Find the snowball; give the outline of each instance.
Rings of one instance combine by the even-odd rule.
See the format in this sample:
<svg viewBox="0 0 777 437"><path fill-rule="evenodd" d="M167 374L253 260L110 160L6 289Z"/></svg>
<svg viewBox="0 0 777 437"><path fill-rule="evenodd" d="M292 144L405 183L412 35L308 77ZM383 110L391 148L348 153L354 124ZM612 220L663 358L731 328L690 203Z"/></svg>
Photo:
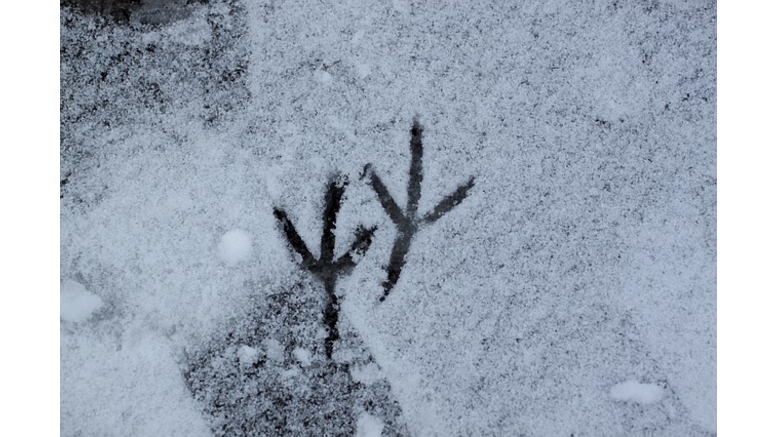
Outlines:
<svg viewBox="0 0 777 437"><path fill-rule="evenodd" d="M266 350L266 356L270 359L276 361L283 361L284 357L284 349L280 343L276 340L272 339L266 339L262 342Z"/></svg>
<svg viewBox="0 0 777 437"><path fill-rule="evenodd" d="M311 353L305 349L299 348L295 348L293 352L295 357L302 367L306 367L310 366L311 362Z"/></svg>
<svg viewBox="0 0 777 437"><path fill-rule="evenodd" d="M355 436L358 437L380 437L383 429L385 425L380 419L367 413L362 413L357 422L357 428Z"/></svg>
<svg viewBox="0 0 777 437"><path fill-rule="evenodd" d="M76 323L85 321L97 310L102 307L103 303L102 299L98 296L86 290L85 286L73 280L68 280L61 283L60 296L60 316L62 320Z"/></svg>
<svg viewBox="0 0 777 437"><path fill-rule="evenodd" d="M658 386L654 384L642 384L633 379L614 386L610 391L610 395L618 401L635 402L642 404L649 404L657 402L663 397L663 390Z"/></svg>
<svg viewBox="0 0 777 437"><path fill-rule="evenodd" d="M248 260L252 252L252 242L249 234L239 229L235 229L224 234L218 246L218 255L219 259L229 266L234 266L241 262Z"/></svg>

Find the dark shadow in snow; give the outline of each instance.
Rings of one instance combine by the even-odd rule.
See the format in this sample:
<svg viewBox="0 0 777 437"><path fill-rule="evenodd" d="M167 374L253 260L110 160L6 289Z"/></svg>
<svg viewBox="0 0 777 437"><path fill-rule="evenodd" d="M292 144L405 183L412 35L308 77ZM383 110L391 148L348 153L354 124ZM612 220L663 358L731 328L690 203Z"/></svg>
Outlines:
<svg viewBox="0 0 777 437"><path fill-rule="evenodd" d="M324 346L317 335L321 311L326 297L318 292L318 284L303 281L292 287L267 295L265 290L257 290L257 300L246 306L246 310L226 324L228 328L200 347L188 350L185 359L184 380L193 397L197 400L209 425L215 436L353 436L361 413L367 413L384 423L383 436L408 436L400 405L393 396L389 383L380 374L369 378L355 378L351 373L371 369L379 372L377 365L349 325L342 328L342 338L338 344L348 350L348 363L336 363L324 357ZM309 360L299 360L301 350L309 353Z"/></svg>
<svg viewBox="0 0 777 437"><path fill-rule="evenodd" d="M397 235L395 240L387 269L387 280L383 282L384 293L379 300L384 301L399 279L412 239L421 225L433 223L463 201L474 184L474 177L470 178L467 182L458 187L454 192L443 199L431 212L419 218L417 211L421 195L421 186L423 179L423 129L416 117L412 125L410 145L411 157L407 199L407 203L404 214L370 163L366 165L362 177L367 177L369 183L375 191L382 206L393 222L397 227Z"/></svg>

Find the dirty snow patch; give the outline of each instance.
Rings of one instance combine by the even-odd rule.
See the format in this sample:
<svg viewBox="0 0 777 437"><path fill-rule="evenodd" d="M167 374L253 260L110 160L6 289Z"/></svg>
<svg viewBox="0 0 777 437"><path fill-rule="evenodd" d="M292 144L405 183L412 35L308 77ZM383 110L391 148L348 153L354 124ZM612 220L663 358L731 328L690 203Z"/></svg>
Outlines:
<svg viewBox="0 0 777 437"><path fill-rule="evenodd" d="M385 425L380 419L367 413L362 413L357 422L357 428L355 436L358 437L380 437L383 429Z"/></svg>
<svg viewBox="0 0 777 437"><path fill-rule="evenodd" d="M230 267L238 264L249 259L252 252L252 243L250 235L244 231L239 229L235 229L228 232L222 237L218 246L218 256L220 260Z"/></svg>
<svg viewBox="0 0 777 437"><path fill-rule="evenodd" d="M61 283L60 296L60 318L65 321L77 323L85 321L97 310L102 307L103 303L102 299L98 296L86 290L85 286L73 280L67 280Z"/></svg>
<svg viewBox="0 0 777 437"><path fill-rule="evenodd" d="M629 380L613 387L610 391L610 396L617 400L628 402L634 402L642 404L650 404L660 401L663 396L663 390L658 386L654 384L646 384L640 383L635 380Z"/></svg>

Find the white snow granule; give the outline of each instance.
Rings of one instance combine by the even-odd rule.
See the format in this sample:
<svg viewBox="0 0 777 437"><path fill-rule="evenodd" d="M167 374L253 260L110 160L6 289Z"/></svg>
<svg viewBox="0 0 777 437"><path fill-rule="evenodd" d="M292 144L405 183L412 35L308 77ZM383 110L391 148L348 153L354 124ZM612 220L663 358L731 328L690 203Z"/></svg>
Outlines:
<svg viewBox="0 0 777 437"><path fill-rule="evenodd" d="M239 229L235 229L228 232L222 237L218 246L218 258L228 266L234 266L250 258L252 251L252 243L250 235L244 231Z"/></svg>
<svg viewBox="0 0 777 437"><path fill-rule="evenodd" d="M298 347L294 349L293 353L295 357L302 367L306 367L310 366L311 362L311 353L304 349Z"/></svg>
<svg viewBox="0 0 777 437"><path fill-rule="evenodd" d="M380 380L383 376L377 364L371 362L367 364L362 366L353 366L350 368L352 377L355 382L359 382L364 384L369 385Z"/></svg>
<svg viewBox="0 0 777 437"><path fill-rule="evenodd" d="M283 371L280 376L285 380L289 380L294 378L300 375L300 371L299 368L293 367Z"/></svg>
<svg viewBox="0 0 777 437"><path fill-rule="evenodd" d="M610 391L610 396L617 400L627 402L635 402L641 404L651 404L660 401L663 396L663 390L658 386L654 384L646 384L640 383L635 380L630 380L614 386Z"/></svg>
<svg viewBox="0 0 777 437"><path fill-rule="evenodd" d="M361 414L357 422L357 428L355 437L380 437L383 429L385 425L380 419L365 412Z"/></svg>
<svg viewBox="0 0 777 437"><path fill-rule="evenodd" d="M67 280L61 283L60 296L60 316L62 320L76 323L85 321L97 310L103 306L103 302L100 297L86 290L85 286L73 280Z"/></svg>
<svg viewBox="0 0 777 437"><path fill-rule="evenodd" d="M262 342L266 350L266 356L270 359L276 361L283 361L284 357L284 350L281 344L277 340L271 339L266 339Z"/></svg>
<svg viewBox="0 0 777 437"><path fill-rule="evenodd" d="M370 75L371 73L371 69L369 65L367 64L360 63L356 64L355 69L357 75L360 79L364 79Z"/></svg>
<svg viewBox="0 0 777 437"><path fill-rule="evenodd" d="M245 366L249 366L254 364L257 360L259 354L256 349L246 345L243 345L238 348L237 354L241 364Z"/></svg>

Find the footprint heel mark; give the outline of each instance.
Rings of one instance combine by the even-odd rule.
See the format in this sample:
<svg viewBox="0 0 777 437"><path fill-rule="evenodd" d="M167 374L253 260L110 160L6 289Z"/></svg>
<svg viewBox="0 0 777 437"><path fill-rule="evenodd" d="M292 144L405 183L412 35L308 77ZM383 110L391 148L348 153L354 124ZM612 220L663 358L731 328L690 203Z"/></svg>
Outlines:
<svg viewBox="0 0 777 437"><path fill-rule="evenodd" d="M302 257L300 266L314 275L323 283L327 296L327 301L323 316L323 320L328 330L328 334L325 340L325 348L327 359L332 360L333 345L339 338L338 324L340 305L335 291L337 281L341 276L349 274L357 264L356 258L362 256L370 247L376 227L368 228L359 227L355 233L355 239L348 251L337 259L333 258L336 244L336 238L334 232L339 211L341 206L343 194L348 184L347 177L339 176L330 179L325 196L325 206L322 219L323 223L323 230L320 244L321 252L320 256L317 260L312 254L283 209L274 208L274 215L281 225L284 234L292 249Z"/></svg>
<svg viewBox="0 0 777 437"><path fill-rule="evenodd" d="M416 116L410 131L411 136L410 143L411 158L406 206L404 213L370 163L366 164L362 175L375 192L384 210L397 228L397 235L395 240L387 269L387 280L382 283L384 291L379 301L384 301L399 280L413 237L422 225L433 223L446 214L466 198L470 189L474 186L474 176L447 196L430 212L422 217L418 216L418 207L421 196L421 189L423 178L423 129Z"/></svg>

